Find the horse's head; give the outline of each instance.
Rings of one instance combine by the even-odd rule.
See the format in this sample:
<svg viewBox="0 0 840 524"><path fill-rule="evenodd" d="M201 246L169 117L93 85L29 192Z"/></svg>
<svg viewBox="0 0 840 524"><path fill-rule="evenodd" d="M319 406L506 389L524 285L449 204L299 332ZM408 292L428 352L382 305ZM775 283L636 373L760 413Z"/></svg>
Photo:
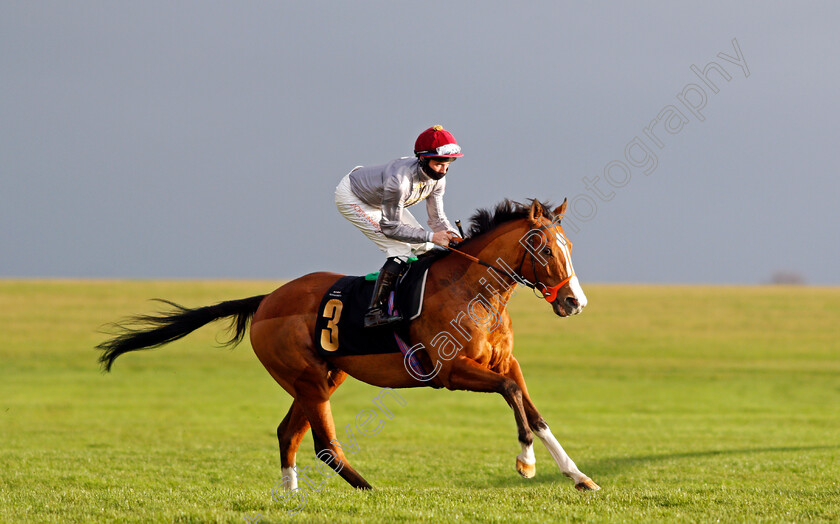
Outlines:
<svg viewBox="0 0 840 524"><path fill-rule="evenodd" d="M463 248L488 260L495 259L506 264L513 262L511 266L504 265L504 270L492 266L494 271L514 278L515 282L533 287L551 304L556 314L564 317L580 313L587 304L587 299L575 274L571 258L572 244L566 237L560 222L567 208L567 201L553 210L537 200L532 200L530 206L506 200L497 205L494 211L480 209L472 217L472 223ZM469 248L484 235L504 239L499 242L479 243L475 252ZM490 265L469 254L463 253L476 262Z"/></svg>
<svg viewBox="0 0 840 524"><path fill-rule="evenodd" d="M531 260L530 264L523 261L526 267L530 266L534 283L547 301L551 303L555 313L562 317L579 314L587 304L587 299L575 274L571 258L572 244L567 238L560 223L567 207L566 199L562 205L549 212L539 201L533 200L529 212L528 219L531 229L519 240L528 252L524 255Z"/></svg>

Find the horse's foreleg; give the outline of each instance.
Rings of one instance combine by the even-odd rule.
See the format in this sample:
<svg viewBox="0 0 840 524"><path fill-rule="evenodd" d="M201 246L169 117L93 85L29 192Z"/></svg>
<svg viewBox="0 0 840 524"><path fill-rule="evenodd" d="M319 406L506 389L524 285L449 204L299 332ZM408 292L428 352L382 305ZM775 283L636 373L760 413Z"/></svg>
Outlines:
<svg viewBox="0 0 840 524"><path fill-rule="evenodd" d="M575 482L575 488L581 491L598 490L601 488L586 475L581 472L554 436L547 424L543 421L543 426L539 428L535 428L535 432L542 441L563 473Z"/></svg>
<svg viewBox="0 0 840 524"><path fill-rule="evenodd" d="M524 452L517 459L517 470L526 478L533 477L535 470L535 461L533 457L533 437L528 420L524 400L528 397L524 393L522 387L510 378L482 367L474 361L465 357L458 357L453 362L449 379L448 389L460 389L483 392L496 392L502 395L513 410L518 430L518 439ZM520 461L524 467L519 467Z"/></svg>
<svg viewBox="0 0 840 524"><path fill-rule="evenodd" d="M527 393L527 388L519 365L515 358L511 357L511 364L507 376L518 384L523 393L523 403L529 424L535 433L542 441L562 472L573 480L577 489L583 491L600 489L600 487L586 475L581 472L554 436L545 420L541 416ZM535 462L532 444L526 447L524 444L522 452L517 458L517 470L528 479L527 471L535 475Z"/></svg>

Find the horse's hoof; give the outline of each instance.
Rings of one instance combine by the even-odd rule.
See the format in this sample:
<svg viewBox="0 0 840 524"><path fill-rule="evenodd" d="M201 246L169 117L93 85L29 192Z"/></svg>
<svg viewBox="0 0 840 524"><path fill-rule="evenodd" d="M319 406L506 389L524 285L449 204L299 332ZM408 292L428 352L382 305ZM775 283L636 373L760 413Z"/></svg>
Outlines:
<svg viewBox="0 0 840 524"><path fill-rule="evenodd" d="M526 464L517 458L516 467L517 471L522 477L527 478L532 478L535 476L536 468L536 464Z"/></svg>
<svg viewBox="0 0 840 524"><path fill-rule="evenodd" d="M588 478L576 484L575 487L578 490L583 492L586 491L596 491L602 489L595 482Z"/></svg>

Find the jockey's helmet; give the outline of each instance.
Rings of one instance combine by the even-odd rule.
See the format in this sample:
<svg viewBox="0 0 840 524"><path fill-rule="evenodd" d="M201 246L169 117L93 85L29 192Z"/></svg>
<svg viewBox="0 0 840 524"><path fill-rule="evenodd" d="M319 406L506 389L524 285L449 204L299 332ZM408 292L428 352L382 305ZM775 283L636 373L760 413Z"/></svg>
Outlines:
<svg viewBox="0 0 840 524"><path fill-rule="evenodd" d="M435 125L422 132L418 137L415 143L414 153L418 158L436 157L456 158L463 156L461 149L452 134L440 125Z"/></svg>

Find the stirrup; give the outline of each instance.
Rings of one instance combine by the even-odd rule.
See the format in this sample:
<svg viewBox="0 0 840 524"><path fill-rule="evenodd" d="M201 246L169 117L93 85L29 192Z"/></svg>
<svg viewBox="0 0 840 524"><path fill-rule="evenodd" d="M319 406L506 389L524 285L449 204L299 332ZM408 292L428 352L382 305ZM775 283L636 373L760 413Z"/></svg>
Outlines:
<svg viewBox="0 0 840 524"><path fill-rule="evenodd" d="M397 323L402 321L403 317L398 315L390 316L385 313L382 307L375 307L370 309L369 309L364 318L364 328L370 328L384 326Z"/></svg>

